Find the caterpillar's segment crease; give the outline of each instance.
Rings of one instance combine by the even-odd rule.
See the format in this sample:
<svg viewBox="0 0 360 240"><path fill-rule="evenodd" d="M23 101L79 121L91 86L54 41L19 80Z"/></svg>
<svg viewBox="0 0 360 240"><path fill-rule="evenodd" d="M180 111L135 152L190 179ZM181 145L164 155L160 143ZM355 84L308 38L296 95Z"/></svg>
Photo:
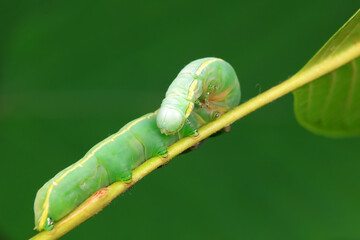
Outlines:
<svg viewBox="0 0 360 240"><path fill-rule="evenodd" d="M204 58L192 62L181 71L170 86L159 110L141 117L127 124L116 133L103 140L88 151L82 159L60 172L41 187L37 193L34 205L35 217L35 228L39 230L51 230L54 224L69 213L96 191L117 181L131 182L132 171L142 163L155 156L166 157L168 147L183 137L194 135L199 128L239 104L240 98L240 86L234 70L227 62L217 58Z"/></svg>

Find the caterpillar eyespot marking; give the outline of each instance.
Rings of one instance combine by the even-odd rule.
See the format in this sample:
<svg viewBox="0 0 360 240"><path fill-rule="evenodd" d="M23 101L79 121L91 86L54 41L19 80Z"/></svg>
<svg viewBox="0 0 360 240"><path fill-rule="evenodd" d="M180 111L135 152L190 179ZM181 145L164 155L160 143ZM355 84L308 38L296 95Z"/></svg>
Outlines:
<svg viewBox="0 0 360 240"><path fill-rule="evenodd" d="M103 140L88 151L83 158L60 172L41 187L38 191L34 202L35 222L35 228L40 231L52 229L54 223L58 221L98 190L117 181L132 182L132 171L146 160L155 156L168 157L167 148L178 140L187 136L198 137L197 129L238 105L240 101L240 85L235 72L230 64L219 58L203 58L191 62L183 68L171 84L161 105L159 110L145 115L128 123L116 133Z"/></svg>

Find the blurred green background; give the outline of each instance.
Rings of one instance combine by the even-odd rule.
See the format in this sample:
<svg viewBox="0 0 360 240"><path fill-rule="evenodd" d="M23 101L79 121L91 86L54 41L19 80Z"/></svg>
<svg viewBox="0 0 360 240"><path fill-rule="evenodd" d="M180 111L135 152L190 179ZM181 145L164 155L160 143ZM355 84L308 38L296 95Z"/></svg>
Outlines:
<svg viewBox="0 0 360 240"><path fill-rule="evenodd" d="M220 57L230 62L237 72L242 86L242 102L283 81L300 69L309 59L359 8L358 1L219 1L74 1L0 1L0 144L1 156L0 239L25 239L34 235L33 203L37 190L56 173L82 157L93 145L116 131L129 121L158 108L167 88L182 67L194 59L210 56ZM234 123L231 132L209 140L198 150L178 157L165 167L154 172L113 202L100 213L66 235L64 239L302 239L360 239L360 176L359 139L329 139L311 134L298 125L293 114L293 98L290 94Z"/></svg>

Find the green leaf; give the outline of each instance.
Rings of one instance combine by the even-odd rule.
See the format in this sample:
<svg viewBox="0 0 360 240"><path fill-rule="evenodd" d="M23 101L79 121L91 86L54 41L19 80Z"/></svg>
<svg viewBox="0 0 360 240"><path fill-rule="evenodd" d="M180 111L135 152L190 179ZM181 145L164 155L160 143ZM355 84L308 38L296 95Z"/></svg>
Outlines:
<svg viewBox="0 0 360 240"><path fill-rule="evenodd" d="M344 137L360 135L360 9L355 14L319 51L296 75L300 77L309 73L318 71L318 77L314 79L305 85L293 91L295 100L294 101L295 115L300 124L312 132L323 135L333 137ZM327 65L332 67L323 67Z"/></svg>

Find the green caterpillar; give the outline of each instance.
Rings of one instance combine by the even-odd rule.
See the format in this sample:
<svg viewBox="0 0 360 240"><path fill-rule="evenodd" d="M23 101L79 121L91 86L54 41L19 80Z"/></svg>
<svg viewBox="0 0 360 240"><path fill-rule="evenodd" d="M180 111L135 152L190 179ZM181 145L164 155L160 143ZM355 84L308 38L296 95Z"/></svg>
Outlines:
<svg viewBox="0 0 360 240"><path fill-rule="evenodd" d="M34 205L35 219L35 228L39 230L51 230L54 224L66 215L95 192L101 188L109 185L116 181L130 182L132 178L132 170L148 159L157 156L166 156L168 147L180 139L197 133L197 129L238 105L240 100L240 86L234 69L225 61L218 58L203 58L192 62L183 68L170 86L159 110L141 117L127 124L116 133L103 140L88 151L82 159L60 172L46 183L37 193Z"/></svg>

